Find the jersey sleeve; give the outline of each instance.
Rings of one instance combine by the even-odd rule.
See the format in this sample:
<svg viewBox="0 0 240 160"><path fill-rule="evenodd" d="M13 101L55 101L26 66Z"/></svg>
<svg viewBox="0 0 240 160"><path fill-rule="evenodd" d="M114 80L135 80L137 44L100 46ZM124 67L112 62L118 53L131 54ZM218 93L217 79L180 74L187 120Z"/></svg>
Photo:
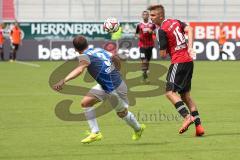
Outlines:
<svg viewBox="0 0 240 160"><path fill-rule="evenodd" d="M86 54L82 54L78 56L79 63L81 63L81 61L87 61L90 65L91 62L89 56Z"/></svg>
<svg viewBox="0 0 240 160"><path fill-rule="evenodd" d="M162 29L158 29L157 32L157 37L160 51L161 50L163 50L167 49L167 38L166 34Z"/></svg>
<svg viewBox="0 0 240 160"><path fill-rule="evenodd" d="M111 57L113 57L113 54L111 52L107 51L105 52Z"/></svg>
<svg viewBox="0 0 240 160"><path fill-rule="evenodd" d="M138 24L136 28L136 34L139 34L140 30L140 24Z"/></svg>
<svg viewBox="0 0 240 160"><path fill-rule="evenodd" d="M184 29L187 25L187 24L179 20L178 21L180 24L182 30L184 30Z"/></svg>

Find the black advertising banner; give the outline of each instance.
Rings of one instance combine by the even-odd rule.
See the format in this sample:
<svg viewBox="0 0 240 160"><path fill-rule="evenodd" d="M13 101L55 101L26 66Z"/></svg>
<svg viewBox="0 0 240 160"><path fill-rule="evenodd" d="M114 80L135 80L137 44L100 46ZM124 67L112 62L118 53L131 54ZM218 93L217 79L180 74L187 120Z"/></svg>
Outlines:
<svg viewBox="0 0 240 160"><path fill-rule="evenodd" d="M17 55L17 60L67 60L74 59L77 55L75 52L71 41L53 41L45 40L41 41L33 40L24 40L19 48ZM194 43L194 47L197 53L197 57L196 60L209 60L213 61L219 59L219 46L217 41L209 40L196 40ZM140 56L139 49L137 45L137 40L126 40L128 39L119 41L119 45L118 54L124 55L127 59L132 60L139 60ZM228 60L240 60L240 49L238 46L239 42L234 41L230 41L225 43L223 48L228 55ZM104 40L96 40L94 41L89 41L91 47L100 47L104 48L107 44L111 44L115 42ZM8 40L4 46L5 57L7 60L10 50L10 45ZM153 50L153 54L152 58L155 60L161 59L159 56L157 46ZM223 59L227 59L226 55L223 55Z"/></svg>

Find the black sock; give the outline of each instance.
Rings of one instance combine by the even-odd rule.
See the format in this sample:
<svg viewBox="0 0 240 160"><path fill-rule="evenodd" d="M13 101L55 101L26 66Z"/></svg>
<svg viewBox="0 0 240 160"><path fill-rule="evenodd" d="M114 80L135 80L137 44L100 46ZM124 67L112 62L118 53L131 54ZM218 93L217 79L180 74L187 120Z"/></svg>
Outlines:
<svg viewBox="0 0 240 160"><path fill-rule="evenodd" d="M182 102L184 101L180 101L176 103L175 106L175 107L180 115L184 118L189 114L189 112L186 107L184 103Z"/></svg>
<svg viewBox="0 0 240 160"><path fill-rule="evenodd" d="M0 49L0 54L1 60L4 60L4 56L3 49Z"/></svg>
<svg viewBox="0 0 240 160"><path fill-rule="evenodd" d="M14 59L13 58L13 52L10 52L9 57L10 60Z"/></svg>
<svg viewBox="0 0 240 160"><path fill-rule="evenodd" d="M16 60L16 52L13 52L13 60Z"/></svg>
<svg viewBox="0 0 240 160"><path fill-rule="evenodd" d="M194 117L194 121L196 127L197 126L201 124L201 122L198 111L194 111L190 114Z"/></svg>

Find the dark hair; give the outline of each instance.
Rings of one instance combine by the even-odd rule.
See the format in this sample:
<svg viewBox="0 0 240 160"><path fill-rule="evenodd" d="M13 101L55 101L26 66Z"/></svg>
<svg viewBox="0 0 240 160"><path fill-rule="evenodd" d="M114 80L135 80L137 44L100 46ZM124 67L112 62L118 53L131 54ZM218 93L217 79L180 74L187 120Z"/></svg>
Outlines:
<svg viewBox="0 0 240 160"><path fill-rule="evenodd" d="M149 11L147 10L145 10L141 13L149 13Z"/></svg>
<svg viewBox="0 0 240 160"><path fill-rule="evenodd" d="M164 5L159 4L157 5L152 5L147 8L149 11L158 9L162 9L165 14L165 10L163 6Z"/></svg>
<svg viewBox="0 0 240 160"><path fill-rule="evenodd" d="M76 50L81 51L82 51L88 47L88 43L86 38L84 36L80 35L78 36L76 36L73 40L73 45Z"/></svg>

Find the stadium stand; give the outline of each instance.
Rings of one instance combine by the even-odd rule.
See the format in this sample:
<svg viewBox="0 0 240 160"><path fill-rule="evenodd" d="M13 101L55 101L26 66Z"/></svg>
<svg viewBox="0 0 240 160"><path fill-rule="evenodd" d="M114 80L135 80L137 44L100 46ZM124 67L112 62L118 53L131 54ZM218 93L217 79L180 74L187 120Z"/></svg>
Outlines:
<svg viewBox="0 0 240 160"><path fill-rule="evenodd" d="M16 18L20 21L80 21L84 22L91 21L103 21L106 17L113 16L117 17L121 21L135 21L140 19L141 11L146 9L147 5L153 4L160 3L164 5L166 9L166 16L171 17L177 18L188 21L205 21L214 20L218 21L220 19L226 21L236 21L240 20L239 14L240 1L236 0L226 1L228 0L121 0L117 1L107 0L91 0L93 1L85 0L41 0L37 1L29 0L14 0L15 10L16 8ZM12 0L6 0L11 2ZM8 3L11 9L10 3Z"/></svg>

